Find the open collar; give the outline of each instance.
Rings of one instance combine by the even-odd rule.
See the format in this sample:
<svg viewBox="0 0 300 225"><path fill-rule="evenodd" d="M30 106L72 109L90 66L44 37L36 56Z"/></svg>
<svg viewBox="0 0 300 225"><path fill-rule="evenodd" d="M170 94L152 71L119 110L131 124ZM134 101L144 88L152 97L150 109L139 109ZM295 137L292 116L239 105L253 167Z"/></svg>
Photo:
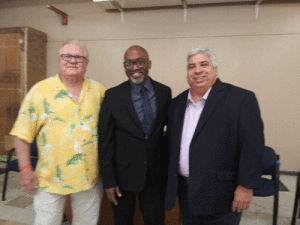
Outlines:
<svg viewBox="0 0 300 225"><path fill-rule="evenodd" d="M55 91L66 90L68 91L66 87L63 83L60 78L59 73L57 73L53 78L51 84L50 82L51 90ZM94 82L92 81L91 81L86 77L84 75L84 80L82 88L83 90L87 89L86 90L92 89L92 87L91 82Z"/></svg>

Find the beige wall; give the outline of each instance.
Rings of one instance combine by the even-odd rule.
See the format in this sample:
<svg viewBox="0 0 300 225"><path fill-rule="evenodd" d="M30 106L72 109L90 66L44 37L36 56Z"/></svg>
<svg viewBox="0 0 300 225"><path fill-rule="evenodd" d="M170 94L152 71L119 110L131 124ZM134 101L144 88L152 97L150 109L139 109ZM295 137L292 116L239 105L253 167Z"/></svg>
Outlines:
<svg viewBox="0 0 300 225"><path fill-rule="evenodd" d="M54 6L69 14L69 25L62 27L59 17L45 7L28 7L12 9L0 9L0 27L29 26L48 33L48 42L47 76L53 76L57 71L57 52L62 42L69 37L80 39L88 46L90 54L90 61L87 76L101 82L108 88L116 85L127 79L122 66L124 52L131 45L136 44L141 45L148 50L152 61L152 67L150 74L153 78L171 87L174 97L188 87L186 80L186 54L189 49L198 45L208 46L214 49L217 55L219 71L219 76L222 81L232 83L255 92L259 102L265 127L266 144L274 148L281 157L281 170L300 170L300 87L300 62L300 4L261 5L258 20L255 19L255 6L216 7L192 9L188 10L187 22L183 22L183 10L170 10L129 12L124 14L124 25L121 25L120 13L107 13L103 11L101 3L87 3L85 4L60 4Z"/></svg>

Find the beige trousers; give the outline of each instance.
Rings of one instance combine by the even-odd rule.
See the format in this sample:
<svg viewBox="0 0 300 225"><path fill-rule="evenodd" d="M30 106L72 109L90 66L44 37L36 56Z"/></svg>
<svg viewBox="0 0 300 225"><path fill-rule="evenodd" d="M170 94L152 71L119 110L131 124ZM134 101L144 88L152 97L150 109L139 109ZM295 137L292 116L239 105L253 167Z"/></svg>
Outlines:
<svg viewBox="0 0 300 225"><path fill-rule="evenodd" d="M103 195L103 190L102 181L99 181L93 188L88 190L75 193L70 195L72 211L72 225L94 225L98 224L101 203ZM44 192L38 190L34 196L34 201L33 203L35 215L35 220L34 225L61 225L62 223L64 208L67 195L62 195Z"/></svg>

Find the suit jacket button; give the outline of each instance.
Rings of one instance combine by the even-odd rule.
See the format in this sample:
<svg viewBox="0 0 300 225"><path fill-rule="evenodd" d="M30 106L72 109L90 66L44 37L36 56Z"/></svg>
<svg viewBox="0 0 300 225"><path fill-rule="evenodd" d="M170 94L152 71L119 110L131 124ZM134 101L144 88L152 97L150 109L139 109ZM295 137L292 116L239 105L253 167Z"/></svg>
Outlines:
<svg viewBox="0 0 300 225"><path fill-rule="evenodd" d="M144 161L144 164L148 163L146 162L148 161Z"/></svg>

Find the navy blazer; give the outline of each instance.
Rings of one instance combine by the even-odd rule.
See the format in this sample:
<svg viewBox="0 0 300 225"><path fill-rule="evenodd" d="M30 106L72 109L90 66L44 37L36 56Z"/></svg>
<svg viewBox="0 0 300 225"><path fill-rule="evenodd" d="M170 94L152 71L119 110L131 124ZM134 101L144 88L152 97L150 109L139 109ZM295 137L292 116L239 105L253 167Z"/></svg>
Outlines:
<svg viewBox="0 0 300 225"><path fill-rule="evenodd" d="M200 216L212 216L218 214L227 213L231 211L235 188L239 185L254 188L258 185L261 175L264 146L263 123L260 114L258 103L253 92L222 82L218 78L211 90L199 120L193 137L190 145L189 166L190 170L189 177L189 191L188 195L190 211ZM172 100L169 110L167 135L169 150L169 159L168 180L165 204L165 208L169 210L173 208L178 189L178 174L181 137L187 100L188 89Z"/></svg>
<svg viewBox="0 0 300 225"><path fill-rule="evenodd" d="M158 186L162 185L163 181L166 182L167 168L167 151L165 142L165 138L163 134L163 129L166 124L166 120L169 106L171 101L171 92L170 88L155 81L151 80L156 95L157 113L149 136L146 140L142 126L134 107L131 96L131 87L129 81L123 83L106 91L104 100L101 106L98 128L98 141L100 164L101 174L103 178L104 189L110 188L118 186L127 191L136 192L140 192L144 186L148 169L152 178L154 185Z"/></svg>

